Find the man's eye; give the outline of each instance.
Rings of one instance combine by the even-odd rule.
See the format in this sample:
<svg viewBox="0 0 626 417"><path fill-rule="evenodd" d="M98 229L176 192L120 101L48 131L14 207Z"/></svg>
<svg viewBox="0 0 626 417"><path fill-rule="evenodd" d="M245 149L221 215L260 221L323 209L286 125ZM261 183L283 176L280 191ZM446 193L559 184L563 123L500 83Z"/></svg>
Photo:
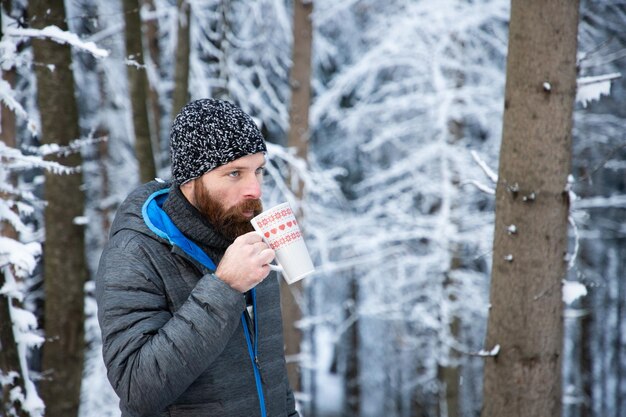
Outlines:
<svg viewBox="0 0 626 417"><path fill-rule="evenodd" d="M239 175L239 171L232 171L227 174L231 177L238 177Z"/></svg>
<svg viewBox="0 0 626 417"><path fill-rule="evenodd" d="M256 170L256 174L259 175L264 175L266 171L265 167L260 167Z"/></svg>

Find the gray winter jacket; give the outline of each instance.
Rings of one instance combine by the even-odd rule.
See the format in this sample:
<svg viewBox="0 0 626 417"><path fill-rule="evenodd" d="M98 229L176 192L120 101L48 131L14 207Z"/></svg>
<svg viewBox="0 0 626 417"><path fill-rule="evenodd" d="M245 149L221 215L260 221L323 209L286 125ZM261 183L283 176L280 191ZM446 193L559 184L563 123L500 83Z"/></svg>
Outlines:
<svg viewBox="0 0 626 417"><path fill-rule="evenodd" d="M263 398L267 416L297 416L294 399L287 380L284 356L278 280L270 276L256 287L257 354L260 376L258 389L251 356L246 338L242 317L246 304L244 296L217 278L211 271L168 240L158 236L147 226L142 214L144 203L155 192L170 185L151 182L135 190L120 207L112 227L109 241L102 255L96 279L96 296L103 343L103 353L109 380L119 397L123 417L158 416L210 417L261 416L261 398Z"/></svg>

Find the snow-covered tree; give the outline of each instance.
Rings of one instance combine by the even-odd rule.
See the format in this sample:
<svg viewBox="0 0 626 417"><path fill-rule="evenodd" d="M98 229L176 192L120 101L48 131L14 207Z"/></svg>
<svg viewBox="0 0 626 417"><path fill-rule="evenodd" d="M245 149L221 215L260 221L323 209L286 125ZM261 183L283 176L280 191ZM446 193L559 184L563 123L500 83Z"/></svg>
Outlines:
<svg viewBox="0 0 626 417"><path fill-rule="evenodd" d="M362 415L404 415L419 410L426 415L438 415L447 390L438 377L440 368L461 366L460 374L467 382L458 388L462 407L476 404L480 362L468 354L481 349L487 306L486 297L493 203L491 173L484 161L494 168L498 148L504 77L503 72L506 43L507 2L498 1L466 2L448 1L441 3L398 1L388 3L360 2L346 8L330 2L317 8L318 85L313 110L314 135L311 148L322 167L341 167L345 170L340 182L348 201L338 218L318 217L321 222L310 228L323 251L322 258L329 266L329 278L351 267L359 289L349 321L359 325L361 375ZM327 292L339 285L337 279L322 279ZM363 34L357 43L353 41L358 28ZM451 325L458 319L458 331ZM329 68L339 67L331 76Z"/></svg>
<svg viewBox="0 0 626 417"><path fill-rule="evenodd" d="M191 0L191 35L192 49L190 82L191 99L206 97L229 98L258 120L270 141L281 142L288 123L288 76L290 64L291 20L287 6L283 0L264 0L252 2L239 0L221 0L201 1Z"/></svg>
<svg viewBox="0 0 626 417"><path fill-rule="evenodd" d="M427 2L418 0L316 0L312 21L314 27L311 128L307 162L297 158L295 149L284 148L289 124L293 0L186 0L140 1L140 13L149 41L143 56L153 100L151 127L159 135L154 147L158 176L169 179L168 131L174 112L179 25L186 22L178 4L189 5L189 98L220 97L234 101L255 117L270 143L264 205L288 201L303 213L303 229L318 272L303 281L304 292L298 301L305 316L298 322L304 336L299 359L303 365L302 386L297 396L303 415L424 416L478 415L481 406L483 362L490 346L484 346L493 228L494 195L502 119L509 2L497 0ZM569 279L585 283L590 293L566 312L581 315L578 305L594 312L581 322L571 318L566 337L565 396L572 417L591 409L594 417L618 415L623 388L618 381L626 363L620 356L619 315L624 307L620 277L623 273L623 161L623 79L612 78L623 69L623 5L582 1L579 67L584 100L602 91L596 77L610 77L611 95L606 101L586 100L576 112L572 197L576 193ZM10 36L1 38L3 77L8 62L25 73L31 72L31 49L16 50L14 41L42 35L72 43L81 137L109 138L83 150L87 261L93 274L115 210L139 179L133 141L128 74L122 1L86 0L66 3L70 32L31 33L20 27L15 18L2 18ZM37 170L15 169L19 197L4 190L2 213L28 207L19 219L26 227L13 242L31 245L15 252L37 264L37 245L44 241L38 225L43 207L34 178L40 178L41 152L4 143L3 153ZM117 400L105 377L91 282L86 283L86 361L80 416L119 416ZM18 74L16 86L0 88L4 104L16 100L24 111L16 110L22 145L33 145L29 130L38 131L32 74ZM15 280L25 306L29 308L29 273ZM306 201L292 192L302 180ZM26 165L10 163L3 157L0 169ZM32 333L32 320L19 322Z"/></svg>
<svg viewBox="0 0 626 417"><path fill-rule="evenodd" d="M596 2L582 0L579 35L579 105L575 113L573 166L571 186L573 199L571 217L570 272L567 283L583 284L588 295L568 305L565 314L566 332L564 366L564 416L571 417L591 416L596 417L622 415L626 409L626 393L622 376L626 370L626 361L624 357L623 322L624 298L623 278L625 273L624 230L623 225L626 221L624 174L626 155L623 131L626 115L623 103L626 96L626 38L622 29L626 21L626 7L622 4L608 1Z"/></svg>

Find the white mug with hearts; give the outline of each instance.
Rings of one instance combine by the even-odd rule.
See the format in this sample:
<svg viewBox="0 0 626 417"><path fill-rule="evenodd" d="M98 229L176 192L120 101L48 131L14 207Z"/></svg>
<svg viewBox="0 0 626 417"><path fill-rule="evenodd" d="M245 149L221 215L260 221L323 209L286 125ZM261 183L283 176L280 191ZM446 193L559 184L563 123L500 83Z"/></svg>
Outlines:
<svg viewBox="0 0 626 417"><path fill-rule="evenodd" d="M267 210L252 219L251 222L255 230L261 235L263 239L275 252L277 261L282 268L284 277L287 283L291 284L314 272L314 267L300 229L292 209L288 203L282 203Z"/></svg>

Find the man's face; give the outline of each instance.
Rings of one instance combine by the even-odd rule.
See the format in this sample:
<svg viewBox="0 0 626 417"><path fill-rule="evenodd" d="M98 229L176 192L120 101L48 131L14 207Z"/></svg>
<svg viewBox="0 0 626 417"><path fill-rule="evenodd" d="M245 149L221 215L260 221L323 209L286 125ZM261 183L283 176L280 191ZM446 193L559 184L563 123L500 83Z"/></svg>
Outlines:
<svg viewBox="0 0 626 417"><path fill-rule="evenodd" d="M237 236L254 230L250 222L253 217L261 213L262 205L260 200L265 162L265 156L261 153L245 156L206 173L201 177L189 183L193 188L191 202L202 214L206 216L213 226L226 237L234 240Z"/></svg>

